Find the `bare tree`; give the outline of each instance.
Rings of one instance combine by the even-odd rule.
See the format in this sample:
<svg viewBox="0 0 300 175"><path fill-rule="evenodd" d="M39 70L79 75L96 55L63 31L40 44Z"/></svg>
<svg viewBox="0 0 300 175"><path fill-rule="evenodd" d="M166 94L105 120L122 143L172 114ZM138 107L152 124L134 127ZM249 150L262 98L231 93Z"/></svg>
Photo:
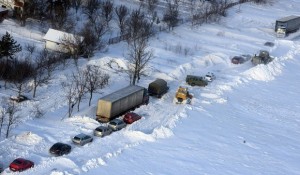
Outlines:
<svg viewBox="0 0 300 175"><path fill-rule="evenodd" d="M59 56L59 53L58 55L50 52L46 49L41 50L38 55L36 58L37 58L37 62L41 62L42 66L46 71L46 77L51 77L53 72L61 62L63 62Z"/></svg>
<svg viewBox="0 0 300 175"><path fill-rule="evenodd" d="M110 0L104 0L106 1L102 2L101 8L102 8L101 12L103 17L105 18L106 26L109 26L109 22L110 22L113 16L113 12L114 6L113 2Z"/></svg>
<svg viewBox="0 0 300 175"><path fill-rule="evenodd" d="M17 111L19 111L19 107L18 109L14 102L8 102L8 107L7 105L6 113L8 116L7 126L6 133L6 138L8 138L10 132L13 126L16 125L19 121L20 117L17 115L16 114Z"/></svg>
<svg viewBox="0 0 300 175"><path fill-rule="evenodd" d="M18 94L18 96L21 96L22 93L30 90L28 86L27 85L28 80L31 78L34 72L34 70L33 66L31 62L27 60L19 60L21 61L15 60L14 62L13 69L10 74L10 78L9 80L10 82L16 90Z"/></svg>
<svg viewBox="0 0 300 175"><path fill-rule="evenodd" d="M108 25L107 27L105 20L104 22L102 18L97 18L96 22L93 25L96 36L98 40L98 43L102 41L101 40L105 34L106 32L107 34L108 29Z"/></svg>
<svg viewBox="0 0 300 175"><path fill-rule="evenodd" d="M38 0L24 0L22 9L20 8L14 8L14 14L20 22L21 26L25 26L26 22L26 19L32 17L34 17L38 9L36 8L38 5Z"/></svg>
<svg viewBox="0 0 300 175"><path fill-rule="evenodd" d="M0 138L1 136L2 130L5 119L6 109L2 107L0 109Z"/></svg>
<svg viewBox="0 0 300 175"><path fill-rule="evenodd" d="M70 1L72 2L72 5L75 9L76 13L76 15L79 9L82 5L83 4L83 0L72 0L74 1Z"/></svg>
<svg viewBox="0 0 300 175"><path fill-rule="evenodd" d="M91 102L93 95L94 92L98 92L96 91L103 88L108 84L108 81L110 77L109 75L102 72L99 66L92 65L88 65L85 70L86 80L87 82L86 87L87 91L90 95L89 102L89 107L91 104Z"/></svg>
<svg viewBox="0 0 300 175"><path fill-rule="evenodd" d="M135 85L137 81L138 83L139 81L141 76L146 67L149 62L153 57L153 51L148 49L148 40L144 38L138 38L131 41L128 46L128 59L129 63L128 64L128 69L131 82L129 83Z"/></svg>
<svg viewBox="0 0 300 175"><path fill-rule="evenodd" d="M86 76L86 72L81 70L77 70L79 71L75 73L72 73L72 80L75 84L75 86L77 93L76 92L77 98L77 110L79 111L81 101L84 96L86 92L87 81Z"/></svg>
<svg viewBox="0 0 300 175"><path fill-rule="evenodd" d="M102 50L104 47L105 49L106 44L103 39L103 37L106 33L108 30L108 29L104 20L103 22L103 18L98 18L93 22L95 23L89 22L88 22L80 32L80 34L84 39L82 42L82 48L84 48L82 51L83 56L88 58L92 56L95 49Z"/></svg>
<svg viewBox="0 0 300 175"><path fill-rule="evenodd" d="M147 4L148 10L151 14L154 14L155 8L156 8L158 4L158 0L147 0Z"/></svg>
<svg viewBox="0 0 300 175"><path fill-rule="evenodd" d="M81 54L82 54L83 48L83 37L82 37L78 35L65 35L61 38L62 48L62 49L68 53L74 60L76 67L77 65L78 59Z"/></svg>
<svg viewBox="0 0 300 175"><path fill-rule="evenodd" d="M148 39L149 36L153 34L152 23L149 23L145 17L145 14L139 9L132 11L132 12L127 22L128 27L128 31L130 35L130 38L128 38L128 42L135 39L140 38Z"/></svg>
<svg viewBox="0 0 300 175"><path fill-rule="evenodd" d="M50 69L48 65L47 59L49 59L46 55L45 57L45 52L47 52L48 51L44 50L37 55L34 61L34 71L32 76L33 80L33 98L35 98L36 94L37 87L48 83L51 78L52 73L53 69Z"/></svg>
<svg viewBox="0 0 300 175"><path fill-rule="evenodd" d="M95 48L96 49L97 49L98 43L98 39L92 26L87 24L88 25L84 25L84 28L81 30L80 35L84 38L83 42L83 46L81 47L85 48L83 50L83 57L89 58L93 56Z"/></svg>
<svg viewBox="0 0 300 175"><path fill-rule="evenodd" d="M77 96L78 98L76 87L76 85L74 81L66 81L68 82L63 82L62 85L63 91L64 89L65 94L64 94L67 101L68 107L68 117L70 118L72 114L74 106L75 106L78 101Z"/></svg>
<svg viewBox="0 0 300 175"><path fill-rule="evenodd" d="M40 118L45 115L45 111L41 109L39 105L34 105L33 108L33 110L31 111L36 118Z"/></svg>
<svg viewBox="0 0 300 175"><path fill-rule="evenodd" d="M68 17L67 16L67 12L63 10L59 11L57 11L55 17L51 19L51 24L52 28L56 29L61 30L67 21Z"/></svg>
<svg viewBox="0 0 300 175"><path fill-rule="evenodd" d="M30 54L28 56L31 61L32 57L32 56L36 49L36 45L34 43L30 44L27 43L25 46L25 50Z"/></svg>
<svg viewBox="0 0 300 175"><path fill-rule="evenodd" d="M83 12L86 16L87 15L88 18L91 23L94 23L96 19L96 14L98 10L99 9L101 4L99 0L87 0L86 4L83 8Z"/></svg>
<svg viewBox="0 0 300 175"><path fill-rule="evenodd" d="M64 9L62 6L61 8L57 8L59 9L55 12L55 17L52 18L50 22L51 22L51 24L52 28L65 31L67 32L71 32L73 31L76 24L74 17L74 15L69 11L64 10Z"/></svg>
<svg viewBox="0 0 300 175"><path fill-rule="evenodd" d="M179 5L179 1L177 0L167 0L167 8L165 13L163 17L163 22L165 22L168 26L170 31L172 29L178 24L179 20L178 18L179 14L179 8L178 10Z"/></svg>
<svg viewBox="0 0 300 175"><path fill-rule="evenodd" d="M130 84L134 84L139 81L140 78L148 62L152 59L153 55L153 51L148 49L148 39L153 32L152 27L152 23L149 23L146 19L144 13L143 13L139 10L134 10L131 14L131 15L128 22L128 26L130 34L131 37L128 40L128 71L130 78Z"/></svg>
<svg viewBox="0 0 300 175"><path fill-rule="evenodd" d="M189 9L190 17L192 19L191 22L193 27L195 20L194 22L193 16L198 12L196 10L197 6L196 6L198 1L196 0L188 0L187 3Z"/></svg>
<svg viewBox="0 0 300 175"><path fill-rule="evenodd" d="M120 29L120 35L124 35L125 33L124 34L126 27L126 21L128 14L129 16L129 11L127 7L125 5L121 5L117 7L115 7L115 12L117 16L118 21L118 25Z"/></svg>
<svg viewBox="0 0 300 175"><path fill-rule="evenodd" d="M270 0L253 0L252 1L258 4L264 4L268 3L268 1L270 2Z"/></svg>

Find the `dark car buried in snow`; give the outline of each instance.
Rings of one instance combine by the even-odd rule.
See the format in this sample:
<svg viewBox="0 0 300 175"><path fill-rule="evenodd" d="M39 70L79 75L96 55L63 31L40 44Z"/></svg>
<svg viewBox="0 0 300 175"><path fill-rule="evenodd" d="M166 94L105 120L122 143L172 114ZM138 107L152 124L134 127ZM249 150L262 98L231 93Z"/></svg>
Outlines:
<svg viewBox="0 0 300 175"><path fill-rule="evenodd" d="M15 172L16 171L23 171L28 169L34 167L34 163L31 161L26 159L20 158L16 159L9 165L10 170Z"/></svg>
<svg viewBox="0 0 300 175"><path fill-rule="evenodd" d="M250 60L251 58L251 56L249 55L242 55L238 56L234 56L231 60L232 63L235 64L241 64L245 63L245 62Z"/></svg>
<svg viewBox="0 0 300 175"><path fill-rule="evenodd" d="M49 152L53 155L57 156L61 156L67 154L69 154L71 151L71 147L70 145L59 142L57 143L56 143L50 148Z"/></svg>

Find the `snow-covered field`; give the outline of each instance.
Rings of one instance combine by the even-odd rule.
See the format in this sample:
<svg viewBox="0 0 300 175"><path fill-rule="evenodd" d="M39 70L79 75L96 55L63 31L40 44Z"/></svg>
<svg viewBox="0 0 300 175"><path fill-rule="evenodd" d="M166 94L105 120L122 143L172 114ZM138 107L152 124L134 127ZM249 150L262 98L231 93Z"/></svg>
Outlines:
<svg viewBox="0 0 300 175"><path fill-rule="evenodd" d="M272 5L265 6L252 4L245 4L230 9L227 17L222 19L219 24L208 24L195 28L183 25L170 32L162 32L151 39L151 46L155 52L155 57L151 63L148 77L143 77L139 85L146 87L156 78L162 78L168 81L170 91L160 99L150 98L150 103L135 110L144 117L135 123L104 138L94 138L93 142L82 147L73 145L70 138L81 132L92 135L93 130L100 124L95 120L95 114L97 98L126 86L129 80L126 75L113 73L106 65L107 61L114 60L121 64L125 63L126 44L122 43L111 45L106 53L99 53L89 61L80 59L80 65L93 64L102 66L112 76L109 86L94 96L92 106L88 108L88 99L84 99L80 112L75 112L71 118L66 118L67 106L60 84L75 67L71 66L67 70L58 72L50 84L37 90L37 98L20 104L22 109L22 123L12 130L11 136L7 139L1 138L0 147L0 161L6 169L2 174L46 175L74 175L83 174L87 175L106 174L143 174L156 175L169 174L246 175L293 175L300 174L300 107L299 103L300 91L300 37L294 34L282 39L277 39L273 30L276 18L292 15L299 15L300 0L274 0ZM206 87L188 87L195 96L191 105L176 105L172 102L177 86L185 85L185 78L187 74L203 75L213 71L217 78ZM250 61L240 65L231 65L230 58L236 55L247 54L253 55L260 49L268 50L276 59L267 65L253 66ZM7 168L11 161L19 157L27 158L35 162L35 168L19 173L13 173ZM53 157L47 152L55 142L64 142L72 145L71 153L61 157ZM34 39L27 38L11 30L13 35L19 43L35 42L39 47L43 48L43 43ZM41 118L34 118L31 111L37 103L47 113ZM0 35L4 34L7 26L13 27L8 20L0 24ZM0 96L9 96L15 93L0 88ZM187 54L174 52L178 47L187 50ZM266 41L275 42L273 47L263 46ZM31 33L25 30L26 36Z"/></svg>

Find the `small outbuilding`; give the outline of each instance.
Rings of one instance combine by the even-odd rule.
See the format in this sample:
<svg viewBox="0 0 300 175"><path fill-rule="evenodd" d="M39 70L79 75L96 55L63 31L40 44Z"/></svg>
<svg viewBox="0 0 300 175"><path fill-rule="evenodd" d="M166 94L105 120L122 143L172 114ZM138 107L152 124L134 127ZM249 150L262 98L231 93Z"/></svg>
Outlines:
<svg viewBox="0 0 300 175"><path fill-rule="evenodd" d="M74 35L72 34L57 30L53 29L49 29L43 39L45 40L45 48L50 50L67 53L68 51L69 53L68 47L72 47L72 45L76 45L76 43L83 41L83 37ZM68 44L68 46L65 45Z"/></svg>

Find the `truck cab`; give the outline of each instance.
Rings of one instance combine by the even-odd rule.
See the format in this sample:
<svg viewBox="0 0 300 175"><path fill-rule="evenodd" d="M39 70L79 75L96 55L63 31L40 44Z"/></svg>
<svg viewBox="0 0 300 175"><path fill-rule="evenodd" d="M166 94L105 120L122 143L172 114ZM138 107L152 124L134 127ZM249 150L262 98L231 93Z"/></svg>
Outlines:
<svg viewBox="0 0 300 175"><path fill-rule="evenodd" d="M277 30L276 34L278 38L284 38L286 35L286 27L279 27Z"/></svg>

